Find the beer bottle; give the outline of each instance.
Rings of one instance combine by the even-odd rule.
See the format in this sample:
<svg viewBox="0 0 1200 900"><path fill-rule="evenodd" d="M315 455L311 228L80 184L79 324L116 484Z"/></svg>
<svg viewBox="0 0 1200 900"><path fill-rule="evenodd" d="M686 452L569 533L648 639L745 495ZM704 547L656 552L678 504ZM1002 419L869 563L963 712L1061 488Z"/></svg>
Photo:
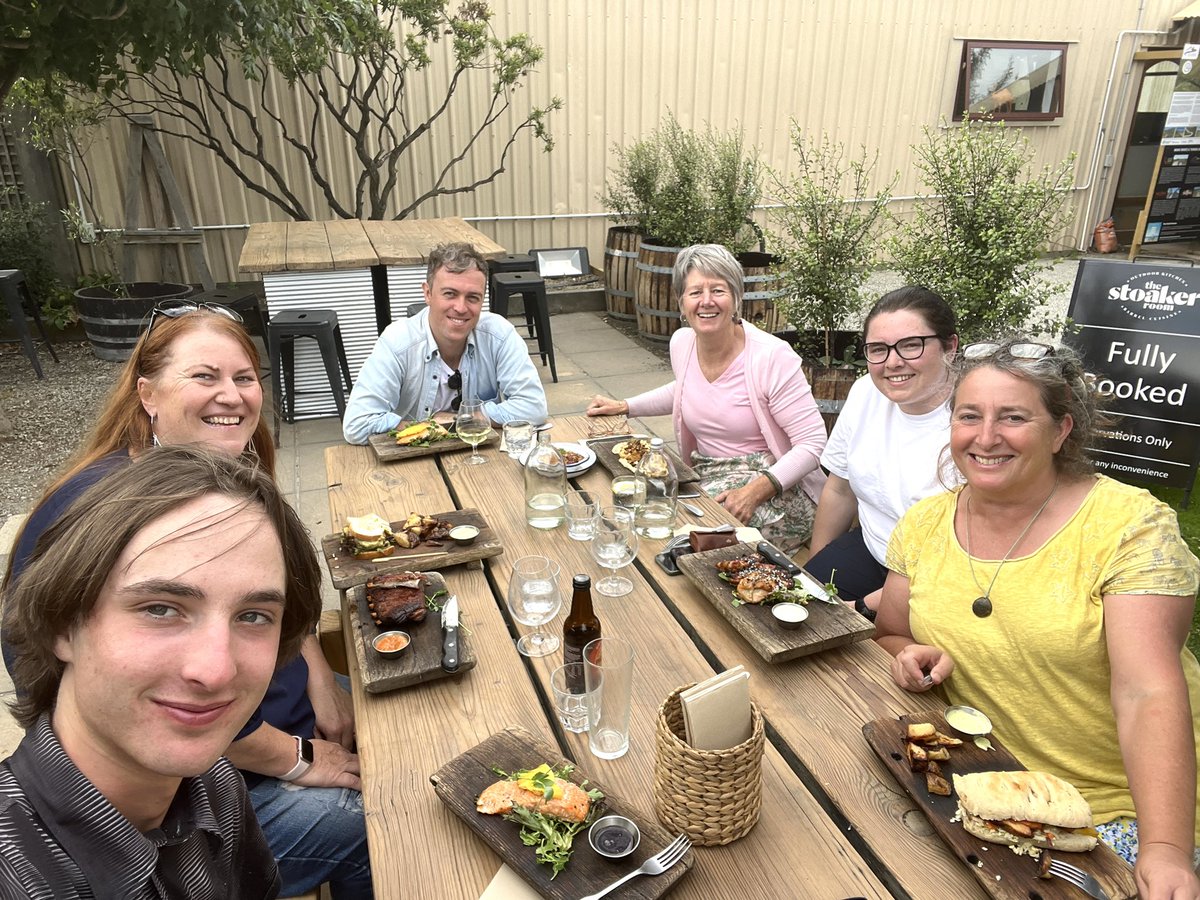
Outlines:
<svg viewBox="0 0 1200 900"><path fill-rule="evenodd" d="M591 641L601 637L601 624L593 609L590 577L585 574L576 574L573 579L573 590L570 611L564 621L563 630L564 663L583 662L583 649ZM583 674L579 674L579 685L569 682L571 692L584 693Z"/></svg>

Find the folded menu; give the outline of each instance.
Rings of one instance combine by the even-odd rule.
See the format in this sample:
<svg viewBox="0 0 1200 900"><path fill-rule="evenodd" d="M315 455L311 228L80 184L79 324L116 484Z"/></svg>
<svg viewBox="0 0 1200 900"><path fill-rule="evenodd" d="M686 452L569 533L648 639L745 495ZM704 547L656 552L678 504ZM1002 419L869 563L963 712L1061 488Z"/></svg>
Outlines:
<svg viewBox="0 0 1200 900"><path fill-rule="evenodd" d="M704 750L720 750L739 745L752 736L752 725L748 682L749 673L739 665L683 691L680 695L686 740L693 748Z"/></svg>

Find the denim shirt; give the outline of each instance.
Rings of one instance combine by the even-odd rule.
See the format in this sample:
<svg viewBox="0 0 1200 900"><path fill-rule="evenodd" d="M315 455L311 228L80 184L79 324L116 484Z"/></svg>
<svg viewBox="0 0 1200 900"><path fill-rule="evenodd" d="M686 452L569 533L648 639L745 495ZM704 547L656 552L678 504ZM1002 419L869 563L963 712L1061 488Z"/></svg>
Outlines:
<svg viewBox="0 0 1200 900"><path fill-rule="evenodd" d="M344 439L351 444L367 444L369 435L395 429L402 422L429 418L435 411L432 407L438 388L438 366L431 364L439 352L428 323L428 307L415 316L389 325L384 331L360 371L352 390L343 422ZM483 410L493 422L501 424L516 419L526 419L538 425L546 419L547 405L540 379L523 341L506 318L483 311L469 338L458 370L463 374L463 397L484 400Z"/></svg>

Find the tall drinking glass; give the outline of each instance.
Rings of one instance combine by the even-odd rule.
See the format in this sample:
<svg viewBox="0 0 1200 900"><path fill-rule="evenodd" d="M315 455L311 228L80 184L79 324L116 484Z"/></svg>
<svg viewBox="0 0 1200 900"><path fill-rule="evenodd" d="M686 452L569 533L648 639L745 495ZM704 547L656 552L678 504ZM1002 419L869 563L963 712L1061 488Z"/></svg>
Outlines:
<svg viewBox="0 0 1200 900"><path fill-rule="evenodd" d="M585 687L587 692L589 747L594 756L604 759L614 759L624 755L629 749L634 659L634 648L629 642L614 637L601 637L590 642L584 647Z"/></svg>
<svg viewBox="0 0 1200 900"><path fill-rule="evenodd" d="M525 656L534 657L544 656L558 649L561 640L555 635L537 630L537 627L553 619L562 607L562 596L559 584L560 566L543 556L526 556L515 561L509 583L507 597L508 608L516 621L535 628L534 632L518 639L517 650Z"/></svg>
<svg viewBox="0 0 1200 900"><path fill-rule="evenodd" d="M600 510L595 522L591 546L592 557L603 567L611 569L613 573L595 583L595 590L604 596L613 597L624 596L632 591L632 582L627 578L617 575L616 571L632 562L638 551L638 538L634 530L634 510L620 507L605 507Z"/></svg>
<svg viewBox="0 0 1200 900"><path fill-rule="evenodd" d="M483 411L482 401L476 400L469 400L462 403L455 417L455 427L458 437L472 447L472 454L466 463L470 465L477 465L485 463L486 459L478 453L478 445L488 438L491 432L491 424L487 416Z"/></svg>

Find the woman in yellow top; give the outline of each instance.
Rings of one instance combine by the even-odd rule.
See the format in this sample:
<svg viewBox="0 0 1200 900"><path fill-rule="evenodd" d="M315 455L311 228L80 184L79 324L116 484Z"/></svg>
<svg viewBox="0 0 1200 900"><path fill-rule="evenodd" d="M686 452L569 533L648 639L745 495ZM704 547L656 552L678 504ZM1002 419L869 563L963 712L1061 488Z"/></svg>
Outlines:
<svg viewBox="0 0 1200 900"><path fill-rule="evenodd" d="M1052 772L1075 785L1090 803L1100 836L1134 865L1141 898L1200 898L1194 858L1197 833L1197 718L1191 711L1200 709L1200 666L1185 646L1200 578L1200 565L1182 541L1174 512L1146 492L1095 474L1085 453L1096 417L1095 398L1077 357L1068 349L1022 341L968 345L951 402L950 453L967 483L960 489L923 500L909 510L890 537L877 641L893 655L892 674L898 685L915 692L942 685L949 702L977 707L992 717L996 733L1028 769Z"/></svg>

